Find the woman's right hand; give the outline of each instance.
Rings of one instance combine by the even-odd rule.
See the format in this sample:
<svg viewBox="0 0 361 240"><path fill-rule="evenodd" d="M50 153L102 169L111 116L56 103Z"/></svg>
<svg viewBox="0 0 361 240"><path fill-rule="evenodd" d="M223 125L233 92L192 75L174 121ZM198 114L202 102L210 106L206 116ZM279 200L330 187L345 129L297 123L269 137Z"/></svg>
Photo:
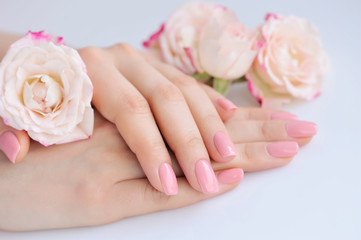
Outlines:
<svg viewBox="0 0 361 240"><path fill-rule="evenodd" d="M213 166L220 184L220 192L213 194L204 194L191 187L171 153L173 163L178 177L179 191L178 196L168 196L154 188L147 179L134 154L119 134L115 126L96 113L94 135L90 140L61 145L53 146L46 148L33 141L24 162L14 165L6 160L4 155L0 154L0 212L0 229L14 231L22 231L43 229L76 227L105 224L127 217L158 211L182 207L223 193L236 187L243 176L243 171L257 171L282 166L288 163L297 151L297 144L286 144L291 141L303 145L311 139L310 129L301 128L295 129L295 126L307 126L305 122L289 120L271 120L272 115L283 113L262 109L238 109L235 115L225 123L231 138L240 154L232 162L224 163L213 162Z"/></svg>

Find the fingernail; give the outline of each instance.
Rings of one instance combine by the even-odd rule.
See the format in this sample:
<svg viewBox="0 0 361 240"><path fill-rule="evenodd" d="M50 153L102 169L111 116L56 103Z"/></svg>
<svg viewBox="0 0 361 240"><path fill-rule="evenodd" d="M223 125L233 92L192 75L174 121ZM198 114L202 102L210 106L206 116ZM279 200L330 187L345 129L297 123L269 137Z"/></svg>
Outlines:
<svg viewBox="0 0 361 240"><path fill-rule="evenodd" d="M309 122L299 121L295 121L297 122L291 122L286 125L286 130L289 136L295 138L311 137L314 136L317 132L317 126L315 123Z"/></svg>
<svg viewBox="0 0 361 240"><path fill-rule="evenodd" d="M209 162L209 161L204 160L200 160L196 163L195 167L195 171L198 182L201 187L202 191L207 194L214 193L218 192L219 190L218 181L212 168Z"/></svg>
<svg viewBox="0 0 361 240"><path fill-rule="evenodd" d="M299 147L297 143L295 142L275 142L277 143L272 143L267 145L267 150L270 155L274 157L281 158L291 157L297 154L298 152Z"/></svg>
<svg viewBox="0 0 361 240"><path fill-rule="evenodd" d="M214 143L217 150L224 160L229 161L234 158L237 154L237 152L233 144L233 143L225 133L221 132L217 132L214 136Z"/></svg>
<svg viewBox="0 0 361 240"><path fill-rule="evenodd" d="M284 112L276 112L272 114L271 117L272 120L298 120L298 116L290 113Z"/></svg>
<svg viewBox="0 0 361 240"><path fill-rule="evenodd" d="M0 148L5 154L12 163L15 163L16 158L20 150L20 145L18 140L15 134L9 131L5 131L0 137Z"/></svg>
<svg viewBox="0 0 361 240"><path fill-rule="evenodd" d="M227 111L232 110L238 109L237 108L237 107L234 103L229 100L225 98L220 98L215 101L219 104L221 108Z"/></svg>
<svg viewBox="0 0 361 240"><path fill-rule="evenodd" d="M170 164L166 163L162 163L159 168L159 174L160 178L165 194L170 195L177 195L178 193L178 186L176 176Z"/></svg>
<svg viewBox="0 0 361 240"><path fill-rule="evenodd" d="M233 169L225 170L219 173L218 174L217 176L220 183L226 184L230 184L238 182L242 180L244 176L244 172L243 169L239 168L237 168Z"/></svg>

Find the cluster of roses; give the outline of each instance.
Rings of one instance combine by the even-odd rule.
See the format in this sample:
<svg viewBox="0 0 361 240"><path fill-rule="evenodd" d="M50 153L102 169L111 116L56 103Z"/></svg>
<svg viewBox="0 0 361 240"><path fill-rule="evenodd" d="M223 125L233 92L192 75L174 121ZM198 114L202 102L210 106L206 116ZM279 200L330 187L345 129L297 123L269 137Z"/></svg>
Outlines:
<svg viewBox="0 0 361 240"><path fill-rule="evenodd" d="M159 30L143 43L146 48L166 62L201 81L206 81L218 91L224 94L231 83L246 77L249 89L253 96L265 107L279 107L282 103L289 102L293 99L302 99L311 100L320 95L323 77L327 73L329 66L329 61L322 44L319 32L316 27L306 20L295 16L286 16L275 14L267 14L264 23L257 29L248 29L240 22L233 11L217 4L195 2L191 2L183 5L173 12Z"/></svg>
<svg viewBox="0 0 361 240"><path fill-rule="evenodd" d="M207 81L219 92L225 93L231 83L246 76L251 93L266 107L277 107L282 103L296 98L309 100L319 96L323 78L328 69L328 58L322 46L320 36L316 28L306 20L291 16L268 14L265 22L257 29L247 29L237 18L233 11L217 4L190 2L178 8L151 38L144 42L144 46L160 57L166 62L193 76L198 80ZM94 115L91 105L93 86L86 72L86 66L76 50L64 45L62 38L56 38L44 32L30 32L12 45L0 65L0 114L5 124L17 129L27 131L30 137L46 146L54 144L65 143L87 138L93 133Z"/></svg>

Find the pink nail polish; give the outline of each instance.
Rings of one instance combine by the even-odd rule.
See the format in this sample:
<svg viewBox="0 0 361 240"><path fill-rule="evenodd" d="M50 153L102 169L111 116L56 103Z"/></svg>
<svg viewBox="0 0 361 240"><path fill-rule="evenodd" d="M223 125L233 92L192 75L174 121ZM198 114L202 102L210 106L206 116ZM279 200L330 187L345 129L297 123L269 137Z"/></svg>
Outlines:
<svg viewBox="0 0 361 240"><path fill-rule="evenodd" d="M277 143L272 143L267 145L267 150L270 155L274 157L280 158L284 158L291 157L297 154L298 152L299 147L297 143L295 142L275 142Z"/></svg>
<svg viewBox="0 0 361 240"><path fill-rule="evenodd" d="M272 120L298 120L298 116L290 113L284 112L276 112L272 114L271 117Z"/></svg>
<svg viewBox="0 0 361 240"><path fill-rule="evenodd" d="M217 176L220 183L226 184L230 184L238 182L242 180L244 176L244 172L243 169L239 168L237 168L233 169L225 170L219 173L218 174Z"/></svg>
<svg viewBox="0 0 361 240"><path fill-rule="evenodd" d="M16 158L20 150L20 145L18 140L15 134L9 131L5 131L0 137L0 148L5 154L12 163L15 163Z"/></svg>
<svg viewBox="0 0 361 240"><path fill-rule="evenodd" d="M198 182L201 187L202 191L207 194L219 192L219 188L218 181L212 168L208 160L200 160L196 163L195 167L195 171Z"/></svg>
<svg viewBox="0 0 361 240"><path fill-rule="evenodd" d="M237 152L233 144L233 143L225 133L221 132L217 132L214 136L214 142L215 146L219 153L225 161L229 161L233 159L237 154Z"/></svg>
<svg viewBox="0 0 361 240"><path fill-rule="evenodd" d="M237 106L229 100L225 98L221 97L223 98L216 99L218 100L216 101L220 106L222 108L227 111L233 110L237 109Z"/></svg>
<svg viewBox="0 0 361 240"><path fill-rule="evenodd" d="M296 122L291 122L286 125L286 130L289 136L295 138L299 138L310 137L314 136L317 132L317 126L315 123L302 121L294 121Z"/></svg>
<svg viewBox="0 0 361 240"><path fill-rule="evenodd" d="M177 195L178 193L178 186L176 176L170 164L166 163L162 163L159 168L159 174L160 178L165 194L170 195Z"/></svg>

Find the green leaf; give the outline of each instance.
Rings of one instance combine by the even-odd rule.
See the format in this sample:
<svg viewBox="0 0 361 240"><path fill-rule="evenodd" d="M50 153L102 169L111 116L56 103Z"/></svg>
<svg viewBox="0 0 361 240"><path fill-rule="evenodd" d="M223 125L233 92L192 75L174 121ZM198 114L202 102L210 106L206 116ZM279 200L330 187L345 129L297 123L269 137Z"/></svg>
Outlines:
<svg viewBox="0 0 361 240"><path fill-rule="evenodd" d="M214 78L213 81L213 87L215 90L223 95L225 95L227 91L228 90L231 83L231 81L230 80L226 80L219 78Z"/></svg>
<svg viewBox="0 0 361 240"><path fill-rule="evenodd" d="M205 72L203 73L195 73L191 76L194 78L198 81L205 82L203 81L209 80L211 76L207 73Z"/></svg>

